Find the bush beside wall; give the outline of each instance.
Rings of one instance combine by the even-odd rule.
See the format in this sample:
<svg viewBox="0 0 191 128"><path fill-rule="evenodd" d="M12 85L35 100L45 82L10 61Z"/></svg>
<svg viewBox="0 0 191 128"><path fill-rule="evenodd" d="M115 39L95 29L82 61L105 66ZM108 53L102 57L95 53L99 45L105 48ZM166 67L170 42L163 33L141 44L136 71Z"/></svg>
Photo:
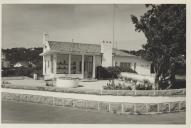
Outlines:
<svg viewBox="0 0 191 128"><path fill-rule="evenodd" d="M105 68L107 67L98 66L96 69L96 78L99 79L107 79L118 78L118 76L121 72L119 67L109 67Z"/></svg>
<svg viewBox="0 0 191 128"><path fill-rule="evenodd" d="M120 67L116 66L106 67L98 66L96 69L96 78L99 79L111 79L118 78L121 72L124 72L135 73L137 72L132 69L128 67L124 68L125 67Z"/></svg>
<svg viewBox="0 0 191 128"><path fill-rule="evenodd" d="M42 78L42 69L29 67L20 67L16 68L2 68L2 77L18 76L22 76L33 77L33 75L34 73L38 75L36 76L41 76Z"/></svg>

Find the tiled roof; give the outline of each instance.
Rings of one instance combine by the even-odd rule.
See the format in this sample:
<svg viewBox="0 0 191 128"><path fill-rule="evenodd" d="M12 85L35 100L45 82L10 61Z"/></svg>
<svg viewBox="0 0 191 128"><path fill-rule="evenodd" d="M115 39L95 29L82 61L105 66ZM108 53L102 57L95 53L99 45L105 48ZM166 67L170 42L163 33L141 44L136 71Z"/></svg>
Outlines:
<svg viewBox="0 0 191 128"><path fill-rule="evenodd" d="M134 55L124 52L124 51L113 48L113 53L117 56L134 56Z"/></svg>
<svg viewBox="0 0 191 128"><path fill-rule="evenodd" d="M48 43L50 47L50 51L65 52L72 52L87 53L95 53L100 54L101 52L101 45L97 44L90 44L80 43L66 42L52 41L48 41ZM113 53L117 56L135 56L133 55L132 55L121 50L114 48L113 49Z"/></svg>
<svg viewBox="0 0 191 128"><path fill-rule="evenodd" d="M61 52L76 52L91 53L101 53L101 46L96 44L90 44L80 43L66 42L50 41L48 41L50 48L50 50Z"/></svg>

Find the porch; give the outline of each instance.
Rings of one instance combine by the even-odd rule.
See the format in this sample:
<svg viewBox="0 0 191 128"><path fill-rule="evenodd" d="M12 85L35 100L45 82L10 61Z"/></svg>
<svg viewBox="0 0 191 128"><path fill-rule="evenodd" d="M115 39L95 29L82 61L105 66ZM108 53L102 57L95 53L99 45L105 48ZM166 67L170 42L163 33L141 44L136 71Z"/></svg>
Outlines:
<svg viewBox="0 0 191 128"><path fill-rule="evenodd" d="M49 54L43 55L43 72L44 78L45 80L50 79L61 77L66 77L84 79L93 79L95 78L96 66L96 56L98 55L92 54L86 54L68 53L53 53Z"/></svg>

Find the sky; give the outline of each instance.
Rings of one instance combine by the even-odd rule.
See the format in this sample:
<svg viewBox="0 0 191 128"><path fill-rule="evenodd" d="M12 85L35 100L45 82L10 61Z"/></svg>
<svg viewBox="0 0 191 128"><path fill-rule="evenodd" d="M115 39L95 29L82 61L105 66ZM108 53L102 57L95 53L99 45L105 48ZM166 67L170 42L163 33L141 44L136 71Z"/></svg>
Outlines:
<svg viewBox="0 0 191 128"><path fill-rule="evenodd" d="M98 5L83 5L75 4L71 5L61 4L32 4L28 5L16 4L18 5L11 4L7 5L5 3L2 7L2 48L24 47L28 48L35 47L42 47L43 33L49 33L49 40L68 42L72 42L72 40L77 43L100 44L102 40L109 41L113 41L113 23L114 25L114 46L120 49L133 50L137 50L142 48L142 44L145 44L147 40L142 32L136 32L134 25L131 20L131 16L132 14L138 17L144 14L147 10L146 5L130 4L116 5L114 11L113 10L113 5L104 4ZM114 19L113 11L116 14Z"/></svg>

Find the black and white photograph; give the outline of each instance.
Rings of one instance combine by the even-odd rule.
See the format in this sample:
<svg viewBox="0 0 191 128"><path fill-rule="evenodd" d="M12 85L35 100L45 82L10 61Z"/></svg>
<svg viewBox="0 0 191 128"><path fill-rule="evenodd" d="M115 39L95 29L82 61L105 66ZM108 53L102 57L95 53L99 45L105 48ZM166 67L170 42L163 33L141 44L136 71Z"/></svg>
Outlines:
<svg viewBox="0 0 191 128"><path fill-rule="evenodd" d="M186 125L187 104L186 99L186 30L186 4L117 4L113 3L109 4L79 4L2 4L2 24L1 65L1 123L4 124L152 124L156 125L171 124Z"/></svg>

